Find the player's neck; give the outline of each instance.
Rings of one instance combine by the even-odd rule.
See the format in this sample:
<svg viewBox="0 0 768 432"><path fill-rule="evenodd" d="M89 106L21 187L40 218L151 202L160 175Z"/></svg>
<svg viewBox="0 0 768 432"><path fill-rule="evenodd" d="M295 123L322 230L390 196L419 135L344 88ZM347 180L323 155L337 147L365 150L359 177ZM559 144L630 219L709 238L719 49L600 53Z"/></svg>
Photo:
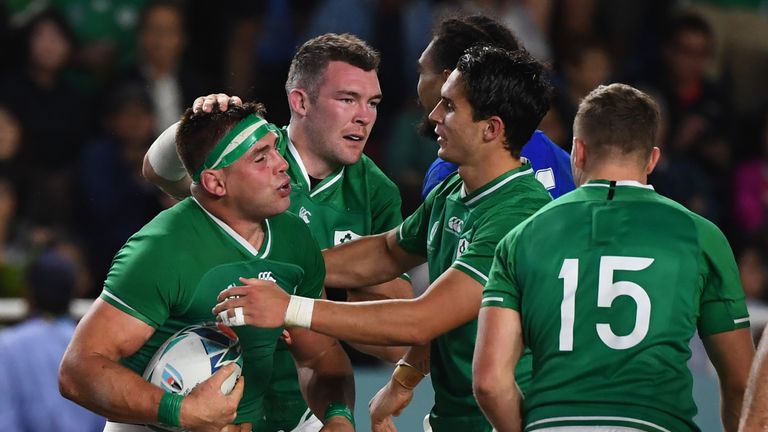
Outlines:
<svg viewBox="0 0 768 432"><path fill-rule="evenodd" d="M628 166L608 165L605 165L584 171L582 177L576 180L578 184L582 184L594 180L622 181L629 180L638 182L642 184L647 184L647 176L644 171L640 171L626 168Z"/></svg>
<svg viewBox="0 0 768 432"><path fill-rule="evenodd" d="M256 249L259 249L264 239L264 230L263 225L265 218L248 218L241 215L236 211L224 204L224 200L218 199L210 199L197 193L193 190L193 195L204 210L226 225L233 231L239 235Z"/></svg>
<svg viewBox="0 0 768 432"><path fill-rule="evenodd" d="M467 192L471 193L481 187L507 172L514 169L519 168L522 164L520 158L513 158L505 149L506 155L495 155L495 157L484 158L469 162L465 164L459 164L458 172L461 177Z"/></svg>
<svg viewBox="0 0 768 432"><path fill-rule="evenodd" d="M331 163L312 151L309 141L309 137L304 129L295 125L291 125L288 129L288 134L289 138L296 150L309 176L318 179L322 180L340 167Z"/></svg>

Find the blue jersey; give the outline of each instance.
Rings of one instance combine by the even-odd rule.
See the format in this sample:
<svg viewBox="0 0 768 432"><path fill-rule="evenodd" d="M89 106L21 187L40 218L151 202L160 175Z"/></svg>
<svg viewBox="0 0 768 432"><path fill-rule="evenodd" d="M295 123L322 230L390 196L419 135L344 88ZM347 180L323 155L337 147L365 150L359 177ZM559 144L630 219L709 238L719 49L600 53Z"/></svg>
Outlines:
<svg viewBox="0 0 768 432"><path fill-rule="evenodd" d="M541 130L536 130L529 141L522 147L521 156L529 160L534 171L536 179L540 181L549 192L553 199L575 189L568 153L553 142ZM433 188L449 175L457 170L457 165L438 158L430 166L425 177L421 194L424 199Z"/></svg>

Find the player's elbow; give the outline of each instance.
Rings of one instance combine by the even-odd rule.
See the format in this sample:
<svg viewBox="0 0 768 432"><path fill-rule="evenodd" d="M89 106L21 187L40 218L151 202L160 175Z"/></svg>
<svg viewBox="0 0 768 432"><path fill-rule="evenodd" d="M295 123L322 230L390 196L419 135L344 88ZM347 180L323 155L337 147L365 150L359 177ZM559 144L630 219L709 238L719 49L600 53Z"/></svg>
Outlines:
<svg viewBox="0 0 768 432"><path fill-rule="evenodd" d="M58 373L58 378L59 390L62 396L70 400L77 401L78 389L77 381L75 378L76 374L74 369L76 366L76 362L74 362L65 354L60 365Z"/></svg>
<svg viewBox="0 0 768 432"><path fill-rule="evenodd" d="M488 401L494 400L500 392L501 387L499 379L494 374L481 370L475 370L473 373L473 392L478 402L481 406L485 405Z"/></svg>

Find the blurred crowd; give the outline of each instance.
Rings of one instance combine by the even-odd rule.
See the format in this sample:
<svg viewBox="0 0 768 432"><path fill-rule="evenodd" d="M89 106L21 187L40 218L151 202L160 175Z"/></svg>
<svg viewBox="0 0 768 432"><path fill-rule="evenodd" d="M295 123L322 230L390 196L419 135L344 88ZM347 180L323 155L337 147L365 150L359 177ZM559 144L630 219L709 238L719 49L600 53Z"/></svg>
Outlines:
<svg viewBox="0 0 768 432"><path fill-rule="evenodd" d="M328 32L357 34L381 52L380 79L384 97L366 152L401 188L406 215L419 204L423 173L436 154L437 144L419 133L424 121L416 99L417 61L437 20L454 13L484 13L507 24L531 53L551 66L551 79L556 89L550 110L540 128L566 150L570 150L571 128L578 101L600 83L627 82L653 94L662 108L665 124L658 143L664 155L650 181L657 190L720 225L731 241L754 312L765 317L768 246L768 70L768 0L648 1L624 0L275 0L214 2L198 0L8 0L0 4L0 170L0 297L23 296L25 268L44 251L55 251L78 268L74 293L78 297L96 297L114 254L130 235L163 209L175 203L141 178L142 157L156 135L178 119L196 96L221 91L266 103L270 121L286 125L289 113L285 105L284 80L294 49L312 36Z"/></svg>

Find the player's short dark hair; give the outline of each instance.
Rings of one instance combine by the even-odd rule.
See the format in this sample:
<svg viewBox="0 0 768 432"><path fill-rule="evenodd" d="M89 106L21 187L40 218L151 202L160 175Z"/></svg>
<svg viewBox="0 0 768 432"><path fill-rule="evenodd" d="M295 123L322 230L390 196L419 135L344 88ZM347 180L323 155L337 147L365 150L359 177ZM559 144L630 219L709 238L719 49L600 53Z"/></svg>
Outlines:
<svg viewBox="0 0 768 432"><path fill-rule="evenodd" d="M309 40L299 47L291 62L285 86L287 93L296 88L303 88L313 100L317 95L318 89L325 70L331 61L341 61L366 71L378 70L380 59L379 53L358 37L347 33L341 34L327 33Z"/></svg>
<svg viewBox="0 0 768 432"><path fill-rule="evenodd" d="M659 127L660 117L658 105L650 96L628 85L615 83L610 85L601 85L587 95L580 104L574 123L574 133L582 138L588 147L600 155L619 151L621 155L637 154L647 159L655 145Z"/></svg>
<svg viewBox="0 0 768 432"><path fill-rule="evenodd" d="M530 138L543 117L548 110L552 88L547 79L544 66L522 49L512 52L500 48L488 46L476 46L469 49L459 60L456 68L460 73L466 94L473 111L473 120L477 121L499 115L505 126L505 146L513 156L518 157L523 146Z"/></svg>
<svg viewBox="0 0 768 432"><path fill-rule="evenodd" d="M433 31L433 44L432 49L434 65L438 71L454 69L459 59L468 48L477 45L487 45L494 46L511 51L515 51L520 48L520 44L512 32L502 24L484 15L461 15L448 18L440 22Z"/></svg>
<svg viewBox="0 0 768 432"><path fill-rule="evenodd" d="M263 117L266 111L262 103L249 102L239 106L230 106L228 110L221 112L215 104L213 111L209 113L201 111L193 113L192 108L188 108L183 115L178 127L176 134L177 151L190 177L204 162L219 140L239 122L253 113Z"/></svg>

